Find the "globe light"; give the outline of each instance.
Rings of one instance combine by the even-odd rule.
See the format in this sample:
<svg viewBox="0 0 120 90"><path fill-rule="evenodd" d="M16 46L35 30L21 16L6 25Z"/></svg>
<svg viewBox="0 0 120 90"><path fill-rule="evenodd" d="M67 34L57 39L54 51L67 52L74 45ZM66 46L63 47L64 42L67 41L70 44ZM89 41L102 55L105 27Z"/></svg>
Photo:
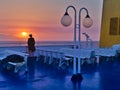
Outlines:
<svg viewBox="0 0 120 90"><path fill-rule="evenodd" d="M80 8L79 13L79 20L78 18L79 21L77 25L77 15L76 8L75 7L70 5L70 7L69 5L66 9L66 11L64 15L61 19L61 23L62 25L67 27L67 26L71 25L72 21L72 19L67 12L69 8L72 8L74 11L74 53L76 53L77 41L76 42L77 38L76 40L77 34L76 30L77 31L78 28L78 46L79 52L81 49L81 45L80 47L81 43L80 45L81 41L81 36L80 38L81 32L81 11L84 10L86 11L86 15L85 20L84 18L82 23L84 27L88 28L92 26L93 22L89 15L88 10L87 9L83 7L84 8ZM83 77L82 79L81 70L81 61L80 60L81 58L79 54L78 57L75 55L77 54L73 54L73 75L71 79L73 81L79 80L78 79L82 81ZM79 25L79 27L76 26ZM80 52L77 53L80 54ZM76 58L77 58L79 59L77 60ZM78 66L75 65L79 64L78 65ZM78 71L78 72L75 71L79 70ZM77 61L78 63L75 62ZM88 35L87 37L89 37ZM76 74L77 72L77 76Z"/></svg>
<svg viewBox="0 0 120 90"><path fill-rule="evenodd" d="M66 27L71 25L72 21L72 18L67 14L65 14L61 19L61 24Z"/></svg>
<svg viewBox="0 0 120 90"><path fill-rule="evenodd" d="M89 28L90 27L93 25L93 20L89 17L85 17L82 23L85 28Z"/></svg>

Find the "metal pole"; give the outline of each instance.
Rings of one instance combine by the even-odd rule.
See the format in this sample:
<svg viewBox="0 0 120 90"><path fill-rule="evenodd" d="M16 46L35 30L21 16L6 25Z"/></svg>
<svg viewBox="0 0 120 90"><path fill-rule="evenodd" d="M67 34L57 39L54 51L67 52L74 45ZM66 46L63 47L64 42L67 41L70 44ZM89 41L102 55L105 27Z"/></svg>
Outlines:
<svg viewBox="0 0 120 90"><path fill-rule="evenodd" d="M76 74L76 70L77 72L76 67L76 10L74 6L68 6L66 10L66 12L67 12L69 8L73 8L74 12L75 12L74 19L74 55L73 68L73 74Z"/></svg>
<svg viewBox="0 0 120 90"><path fill-rule="evenodd" d="M80 55L80 51L81 45L80 47L81 39L81 11L83 10L87 11L86 12L88 16L88 10L87 9L83 7L83 8L80 9L79 13L79 17L78 21L79 19L79 24L78 37L78 54L79 52L78 57L78 74L82 73L81 72L81 68Z"/></svg>

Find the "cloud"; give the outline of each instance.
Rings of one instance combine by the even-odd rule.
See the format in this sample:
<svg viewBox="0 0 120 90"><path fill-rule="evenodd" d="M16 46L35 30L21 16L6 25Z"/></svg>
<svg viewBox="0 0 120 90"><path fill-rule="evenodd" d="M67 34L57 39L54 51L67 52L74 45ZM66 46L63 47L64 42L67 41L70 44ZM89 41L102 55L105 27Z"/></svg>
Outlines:
<svg viewBox="0 0 120 90"><path fill-rule="evenodd" d="M20 39L15 37L15 36L4 34L0 33L0 41L8 41L6 40L12 41Z"/></svg>

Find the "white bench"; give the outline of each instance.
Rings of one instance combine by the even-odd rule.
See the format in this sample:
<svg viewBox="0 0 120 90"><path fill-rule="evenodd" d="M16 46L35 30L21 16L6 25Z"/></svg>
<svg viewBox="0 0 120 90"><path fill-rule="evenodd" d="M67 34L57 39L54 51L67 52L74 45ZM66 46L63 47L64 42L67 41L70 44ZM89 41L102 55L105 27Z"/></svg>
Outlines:
<svg viewBox="0 0 120 90"><path fill-rule="evenodd" d="M40 55L46 57L44 59L44 63L47 63L47 61L50 65L53 61L53 58L60 59L61 60L63 56L63 52L62 54L61 52L57 50L45 49L38 49L39 56ZM49 57L49 58L48 59L48 57Z"/></svg>
<svg viewBox="0 0 120 90"><path fill-rule="evenodd" d="M59 63L59 67L61 67L65 62L68 67L69 63L69 62L73 61L74 53L74 49L68 48L62 48L59 50L54 50L42 49L38 49L39 55L41 55L45 56L44 61L44 63L49 62L50 65L53 61L53 58L59 58L56 60L60 60L58 61ZM89 64L91 62L90 59L92 55L92 50L88 50L82 49L81 48L80 53L78 49L76 49L75 53L78 58L79 55L81 59L85 59L88 60ZM49 57L50 57L50 59L46 58ZM83 60L80 61L84 61L82 63L85 61Z"/></svg>
<svg viewBox="0 0 120 90"><path fill-rule="evenodd" d="M116 44L112 46L112 49L116 50L116 56L119 56L120 54L120 44Z"/></svg>
<svg viewBox="0 0 120 90"><path fill-rule="evenodd" d="M92 50L80 49L81 50L77 49L76 48L75 53L77 57L80 56L80 58L91 58L91 54ZM62 52L66 55L65 56L73 57L74 55L74 49L68 48L62 48L61 51Z"/></svg>
<svg viewBox="0 0 120 90"><path fill-rule="evenodd" d="M91 56L94 56L92 55L95 52L91 50L87 50L87 49L81 49L79 50L79 49L77 49L75 51L76 56L77 58L80 57L81 60L81 64L83 64L86 59L88 63L91 63L91 59L92 57ZM66 57L71 57L72 58L74 57L74 49L71 48L63 48L61 49L61 52L63 52ZM66 60L71 60L71 59L66 59ZM73 60L73 59L72 60Z"/></svg>
<svg viewBox="0 0 120 90"><path fill-rule="evenodd" d="M107 58L108 61L110 57L112 57L116 56L116 50L111 48L100 48L95 50L95 55L97 58L97 63L99 63L99 57L103 56Z"/></svg>

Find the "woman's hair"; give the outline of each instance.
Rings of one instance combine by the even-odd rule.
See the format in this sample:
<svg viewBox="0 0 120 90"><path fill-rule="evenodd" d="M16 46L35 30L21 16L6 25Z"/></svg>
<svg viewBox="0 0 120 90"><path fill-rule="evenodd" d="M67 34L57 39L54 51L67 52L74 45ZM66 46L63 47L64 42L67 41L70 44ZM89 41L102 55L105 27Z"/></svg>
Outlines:
<svg viewBox="0 0 120 90"><path fill-rule="evenodd" d="M30 37L32 37L32 34L29 34Z"/></svg>

